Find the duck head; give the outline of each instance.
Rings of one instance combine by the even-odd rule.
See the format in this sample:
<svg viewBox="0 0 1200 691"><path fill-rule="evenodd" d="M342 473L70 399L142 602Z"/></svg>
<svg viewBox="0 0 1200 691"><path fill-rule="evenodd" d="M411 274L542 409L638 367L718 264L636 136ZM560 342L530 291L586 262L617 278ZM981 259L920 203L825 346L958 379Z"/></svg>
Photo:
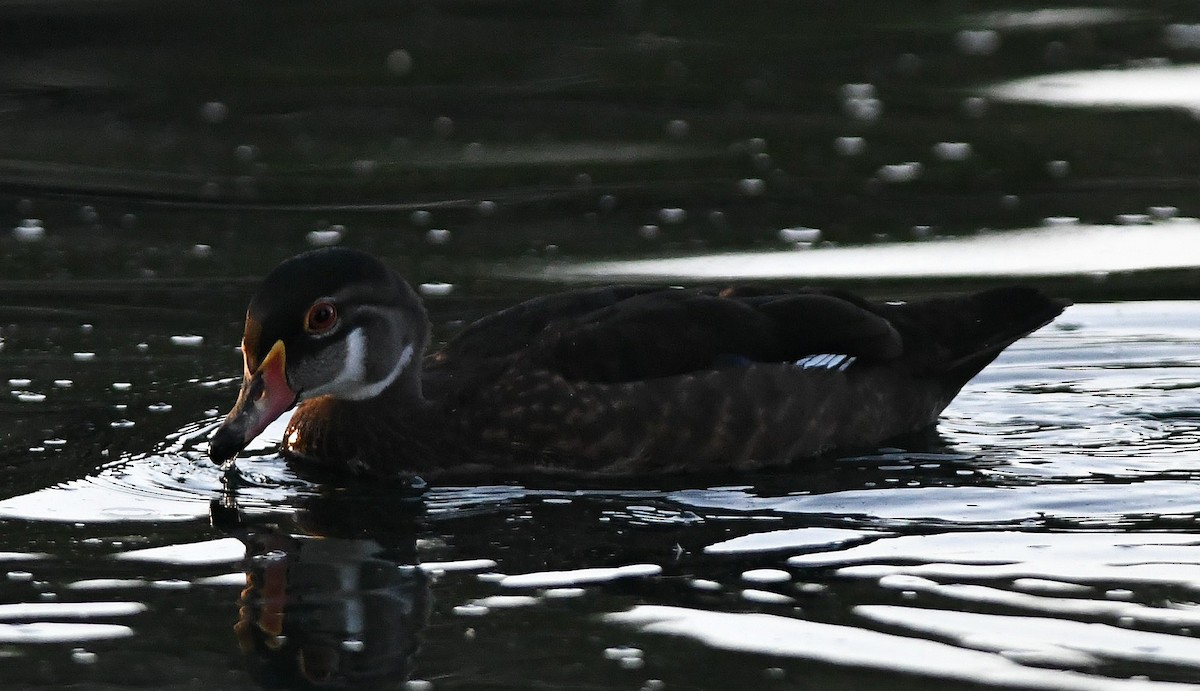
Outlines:
<svg viewBox="0 0 1200 691"><path fill-rule="evenodd" d="M244 363L243 382L236 403L210 441L209 457L220 465L234 457L268 425L298 402L325 396L346 400L363 401L386 396L416 401L421 399L419 362L428 340L428 321L420 299L403 279L369 254L345 248L324 248L299 255L282 263L269 274L249 304L241 347Z"/></svg>

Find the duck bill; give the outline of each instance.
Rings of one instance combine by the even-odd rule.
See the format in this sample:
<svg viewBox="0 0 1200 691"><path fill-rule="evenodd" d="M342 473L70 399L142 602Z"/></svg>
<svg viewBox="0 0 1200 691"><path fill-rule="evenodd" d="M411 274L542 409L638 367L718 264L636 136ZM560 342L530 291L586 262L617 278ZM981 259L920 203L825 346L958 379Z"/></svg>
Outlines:
<svg viewBox="0 0 1200 691"><path fill-rule="evenodd" d="M237 401L210 441L209 456L214 463L224 464L240 452L272 422L295 404L298 395L288 384L286 378L286 355L283 341L277 341L256 371L251 374L247 369Z"/></svg>

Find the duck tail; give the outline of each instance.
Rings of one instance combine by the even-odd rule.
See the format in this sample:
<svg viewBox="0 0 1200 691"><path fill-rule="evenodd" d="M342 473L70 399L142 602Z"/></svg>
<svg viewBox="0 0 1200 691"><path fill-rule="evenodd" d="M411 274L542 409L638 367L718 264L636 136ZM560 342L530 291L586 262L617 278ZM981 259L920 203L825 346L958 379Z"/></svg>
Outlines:
<svg viewBox="0 0 1200 691"><path fill-rule="evenodd" d="M967 304L959 307L958 318L943 324L942 333L935 336L945 350L938 367L950 381L960 386L977 374L1011 344L1047 324L1058 316L1071 304L1068 300L1050 297L1035 288L1024 286L1008 286L979 292L965 298Z"/></svg>

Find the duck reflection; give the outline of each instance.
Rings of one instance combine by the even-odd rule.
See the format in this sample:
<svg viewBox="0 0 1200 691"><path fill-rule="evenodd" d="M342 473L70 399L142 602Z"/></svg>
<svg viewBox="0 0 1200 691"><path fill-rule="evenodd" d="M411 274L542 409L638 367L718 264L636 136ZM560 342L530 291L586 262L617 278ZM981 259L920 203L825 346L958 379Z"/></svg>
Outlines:
<svg viewBox="0 0 1200 691"><path fill-rule="evenodd" d="M387 504L358 495L333 494L311 498L297 513L281 518L277 513L261 521L239 510L233 494L213 501L210 512L213 524L246 544L246 586L240 594L239 620L234 628L239 647L247 659L251 675L266 688L387 689L403 687L420 644L419 634L428 622L431 597L428 576L417 566L415 542L421 504L398 507L394 497Z"/></svg>

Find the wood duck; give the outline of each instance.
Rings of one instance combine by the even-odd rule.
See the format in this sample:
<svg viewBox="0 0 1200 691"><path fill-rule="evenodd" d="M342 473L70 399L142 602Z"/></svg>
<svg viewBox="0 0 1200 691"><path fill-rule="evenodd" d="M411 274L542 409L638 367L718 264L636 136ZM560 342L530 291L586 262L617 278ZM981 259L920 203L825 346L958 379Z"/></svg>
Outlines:
<svg viewBox="0 0 1200 691"><path fill-rule="evenodd" d="M369 254L345 248L323 248L290 258L271 272L249 304L242 344L245 377L236 403L210 441L210 458L224 465L276 418L299 402L281 443L285 456L326 469L369 475L430 478L455 474L549 472L622 475L751 469L878 446L887 439L931 427L961 387L1009 345L1055 318L1068 304L1027 287L998 288L970 295L927 298L910 302L871 302L839 290L690 289L618 286L583 289L530 300L473 322L438 351L425 355L431 332L421 299L401 277Z"/></svg>

